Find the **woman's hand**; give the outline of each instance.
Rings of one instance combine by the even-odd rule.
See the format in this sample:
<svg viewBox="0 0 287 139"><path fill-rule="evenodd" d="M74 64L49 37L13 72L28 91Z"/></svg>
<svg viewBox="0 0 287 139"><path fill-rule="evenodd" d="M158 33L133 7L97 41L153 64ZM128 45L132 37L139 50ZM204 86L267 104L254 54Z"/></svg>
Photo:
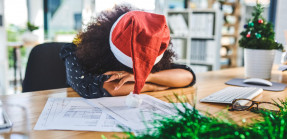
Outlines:
<svg viewBox="0 0 287 139"><path fill-rule="evenodd" d="M130 82L126 83L120 88L116 90L114 89L118 84L118 82L117 81L113 81L111 82L105 82L103 86L103 88L109 92L112 96L122 96L127 95L134 90L134 85L135 83ZM144 87L142 88L141 92L160 91L168 89L170 87L162 86L158 85L149 83L145 83Z"/></svg>
<svg viewBox="0 0 287 139"><path fill-rule="evenodd" d="M145 85L148 86L147 89L148 87L147 91L161 91L166 90L170 87L164 86L163 86L155 84L146 83Z"/></svg>
<svg viewBox="0 0 287 139"><path fill-rule="evenodd" d="M109 71L103 74L106 75L111 75L111 77L106 81L104 82L110 82L115 80L119 80L119 81L115 88L114 89L114 90L118 90L121 86L127 82L131 81L135 81L134 79L134 75L131 73L124 71Z"/></svg>

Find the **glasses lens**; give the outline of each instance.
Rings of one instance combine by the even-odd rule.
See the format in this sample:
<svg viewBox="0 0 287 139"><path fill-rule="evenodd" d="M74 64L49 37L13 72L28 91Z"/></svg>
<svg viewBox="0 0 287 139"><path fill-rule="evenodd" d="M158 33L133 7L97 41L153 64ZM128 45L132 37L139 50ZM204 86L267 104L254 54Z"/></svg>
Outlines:
<svg viewBox="0 0 287 139"><path fill-rule="evenodd" d="M261 103L258 105L258 109L261 110L267 111L265 110L274 111L279 111L279 107L276 106L276 105L268 103Z"/></svg>
<svg viewBox="0 0 287 139"><path fill-rule="evenodd" d="M250 100L236 100L233 104L232 106L234 110L246 110L247 109L252 105L252 101Z"/></svg>

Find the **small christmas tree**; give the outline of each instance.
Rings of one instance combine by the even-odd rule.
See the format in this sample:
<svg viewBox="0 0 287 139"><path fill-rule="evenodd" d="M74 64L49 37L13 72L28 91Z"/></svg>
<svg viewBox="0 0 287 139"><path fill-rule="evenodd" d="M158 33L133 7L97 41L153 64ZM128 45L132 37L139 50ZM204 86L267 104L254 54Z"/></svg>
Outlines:
<svg viewBox="0 0 287 139"><path fill-rule="evenodd" d="M254 11L252 14L253 18L246 24L244 26L245 29L240 34L242 37L239 41L240 46L244 48L257 49L276 49L283 50L283 45L275 41L274 37L273 25L265 20L262 15L263 9L262 5L261 4L257 4L254 9Z"/></svg>

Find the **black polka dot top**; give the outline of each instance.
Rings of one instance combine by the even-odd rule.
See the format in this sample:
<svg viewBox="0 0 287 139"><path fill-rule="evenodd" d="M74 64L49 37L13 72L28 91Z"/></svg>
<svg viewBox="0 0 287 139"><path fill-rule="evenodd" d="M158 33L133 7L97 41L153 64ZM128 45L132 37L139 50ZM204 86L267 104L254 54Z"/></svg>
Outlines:
<svg viewBox="0 0 287 139"><path fill-rule="evenodd" d="M60 52L60 56L64 61L66 67L67 83L81 96L85 98L92 98L107 97L111 96L103 87L103 83L110 77L106 75L96 75L89 73L87 73L79 63L79 62L75 54L76 46L75 44L69 43L70 44L65 44L62 48Z"/></svg>

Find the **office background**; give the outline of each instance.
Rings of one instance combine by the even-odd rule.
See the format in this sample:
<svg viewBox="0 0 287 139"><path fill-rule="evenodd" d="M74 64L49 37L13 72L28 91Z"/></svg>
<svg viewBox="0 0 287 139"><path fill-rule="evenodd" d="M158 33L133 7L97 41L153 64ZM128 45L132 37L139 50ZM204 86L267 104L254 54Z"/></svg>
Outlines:
<svg viewBox="0 0 287 139"><path fill-rule="evenodd" d="M45 42L71 42L79 30L85 29L86 24L101 11L113 7L114 4L125 2L147 11L166 15L171 31L171 36L173 40L174 48L178 55L177 63L182 63L192 67L197 73L236 67L243 66L243 57L242 50L238 45L239 34L242 29L245 22L249 19L256 0L184 0L0 0L0 94L6 94L21 93L21 78L23 80L29 53L34 46ZM287 0L259 0L265 7L264 17L274 24L276 40L286 46L287 41L284 36L284 31L287 30L287 17L286 12ZM27 21L39 28L35 30L31 34L27 33ZM28 38L34 38L35 43L26 44L23 39L28 34ZM280 63L282 52L277 52L275 63ZM196 26L195 19L204 23L212 23L210 24L203 24L203 26ZM207 26L211 28L203 28Z"/></svg>

